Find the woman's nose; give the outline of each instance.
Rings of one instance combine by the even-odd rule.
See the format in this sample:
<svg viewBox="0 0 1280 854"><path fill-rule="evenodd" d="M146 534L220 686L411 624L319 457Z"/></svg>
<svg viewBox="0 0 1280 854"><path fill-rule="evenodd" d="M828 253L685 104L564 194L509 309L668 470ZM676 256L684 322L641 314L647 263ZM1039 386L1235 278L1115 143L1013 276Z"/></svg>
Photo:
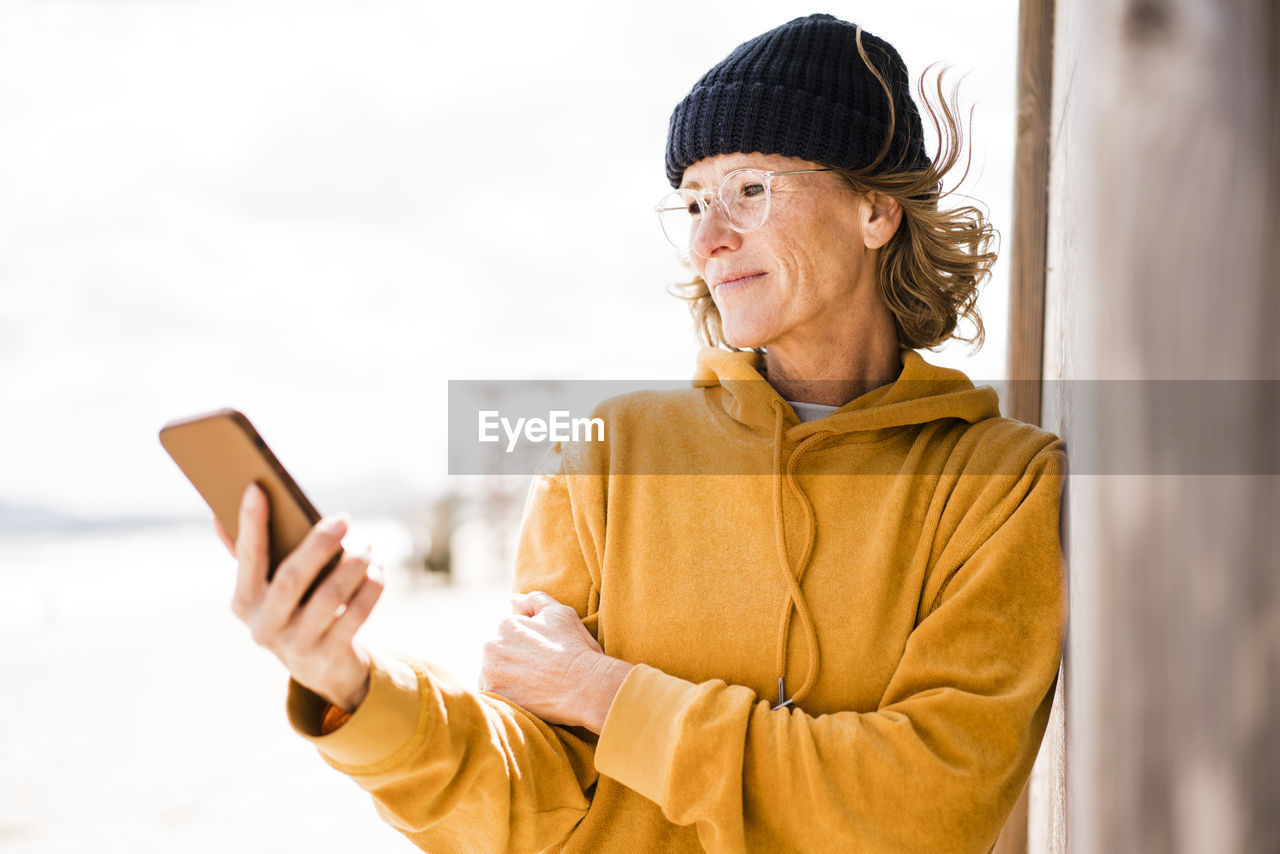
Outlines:
<svg viewBox="0 0 1280 854"><path fill-rule="evenodd" d="M711 258L717 251L737 249L741 243L741 234L730 226L719 204L714 203L707 206L701 219L695 227L691 242L691 248L698 255L704 258Z"/></svg>

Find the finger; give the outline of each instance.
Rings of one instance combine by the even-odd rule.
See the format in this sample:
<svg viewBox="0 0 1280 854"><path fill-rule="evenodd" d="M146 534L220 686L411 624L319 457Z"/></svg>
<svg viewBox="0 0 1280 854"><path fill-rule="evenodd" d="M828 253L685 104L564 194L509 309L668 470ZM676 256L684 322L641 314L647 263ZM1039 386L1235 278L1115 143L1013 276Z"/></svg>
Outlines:
<svg viewBox="0 0 1280 854"><path fill-rule="evenodd" d="M269 560L267 527L268 509L266 495L256 484L250 484L243 495L239 511L238 535L234 548L238 563L236 584L233 602L233 611L242 619L255 610L263 598L267 585L267 575Z"/></svg>
<svg viewBox="0 0 1280 854"><path fill-rule="evenodd" d="M532 619L522 614L513 614L502 619L497 626L497 635L495 640L501 643L512 643L528 638L534 630Z"/></svg>
<svg viewBox="0 0 1280 854"><path fill-rule="evenodd" d="M351 600L347 603L345 611L333 624L321 640L321 644L327 649L336 654L349 648L356 633L365 622L385 589L385 579L380 567L370 564L361 584Z"/></svg>
<svg viewBox="0 0 1280 854"><path fill-rule="evenodd" d="M235 543L229 536L216 515L211 516L214 525L216 534L232 556L236 557L236 547Z"/></svg>
<svg viewBox="0 0 1280 854"><path fill-rule="evenodd" d="M295 611L290 623L286 630L299 645L308 646L316 644L333 623L340 617L363 583L370 568L369 552L367 548L363 554L345 556L335 569L316 590L304 606Z"/></svg>
<svg viewBox="0 0 1280 854"><path fill-rule="evenodd" d="M263 599L259 617L259 633L270 636L283 630L291 620L303 595L322 569L341 548L341 541L347 530L348 522L343 514L324 518L311 529L300 544L281 561Z"/></svg>
<svg viewBox="0 0 1280 854"><path fill-rule="evenodd" d="M516 594L511 597L513 611L524 616L532 617L549 607L560 604L554 598L542 591L535 590L524 594Z"/></svg>

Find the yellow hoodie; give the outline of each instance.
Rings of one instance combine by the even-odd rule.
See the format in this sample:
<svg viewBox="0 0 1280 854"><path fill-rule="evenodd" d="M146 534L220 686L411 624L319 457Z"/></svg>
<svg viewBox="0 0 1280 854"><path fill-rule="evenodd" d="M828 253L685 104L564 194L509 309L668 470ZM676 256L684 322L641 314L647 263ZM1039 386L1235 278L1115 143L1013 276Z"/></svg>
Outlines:
<svg viewBox="0 0 1280 854"><path fill-rule="evenodd" d="M1057 518L1065 459L1061 440L1034 427L999 417L995 392L905 350L900 378L804 425L758 372L754 354L705 349L691 390L627 395L600 405L608 441L557 447L530 491L517 560L517 589L540 589L576 608L607 654L636 664L617 695L598 740L587 731L550 726L500 697L468 691L424 662L376 655L369 696L350 718L326 728L324 701L292 682L288 706L294 728L315 742L325 759L370 792L384 818L426 851L694 852L698 851L987 852L1027 778L1045 727L1059 660L1065 603Z"/></svg>

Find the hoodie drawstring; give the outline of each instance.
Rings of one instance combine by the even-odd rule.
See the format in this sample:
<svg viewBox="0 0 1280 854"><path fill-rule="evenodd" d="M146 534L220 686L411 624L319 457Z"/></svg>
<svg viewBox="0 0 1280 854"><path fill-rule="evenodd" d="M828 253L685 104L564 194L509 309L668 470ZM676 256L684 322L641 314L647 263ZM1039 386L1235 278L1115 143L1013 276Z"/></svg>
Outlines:
<svg viewBox="0 0 1280 854"><path fill-rule="evenodd" d="M800 442L783 463L783 448L784 402L775 399L773 482L775 533L780 568L788 591L788 600L782 615L777 658L779 696L776 710L802 701L815 685L820 669L820 657L817 633L810 610L801 592L801 584L811 558L816 539L816 522L811 504L800 487L795 474L800 454L831 434L827 431L817 432ZM784 691L792 616L793 612L798 615L805 636L809 654L805 678L800 688L789 699ZM805 517L806 543L797 567L791 565L786 546L782 484L784 480L801 507Z"/></svg>

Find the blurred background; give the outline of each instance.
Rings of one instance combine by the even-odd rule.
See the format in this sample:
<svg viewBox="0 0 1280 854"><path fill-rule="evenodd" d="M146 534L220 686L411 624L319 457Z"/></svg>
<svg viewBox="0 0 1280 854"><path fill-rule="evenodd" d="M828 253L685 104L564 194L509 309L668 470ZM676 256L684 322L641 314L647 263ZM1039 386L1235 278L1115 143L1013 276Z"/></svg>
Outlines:
<svg viewBox="0 0 1280 854"><path fill-rule="evenodd" d="M799 15L828 10L892 41L916 77L933 61L949 66L973 115L973 168L965 188L1007 234L1011 191L1017 5L1010 0L973 5L917 0L813 6L787 2L461 4L448 8L394 0L290 2L0 0L0 584L0 689L8 723L0 734L0 847L7 852L294 850L407 850L356 788L289 731L283 712L285 672L228 613L234 566L210 531L206 507L161 449L155 434L167 420L228 405L245 411L320 509L354 514L349 548L371 542L391 586L364 632L370 644L433 658L473 682L481 643L506 607L510 554L527 480L448 476L445 423L449 379L687 379L697 348L686 306L665 290L685 275L659 232L651 207L667 190L662 164L668 113L699 76L740 42ZM981 298L989 339L978 354L961 344L932 357L989 383L1005 375L1007 260Z"/></svg>

